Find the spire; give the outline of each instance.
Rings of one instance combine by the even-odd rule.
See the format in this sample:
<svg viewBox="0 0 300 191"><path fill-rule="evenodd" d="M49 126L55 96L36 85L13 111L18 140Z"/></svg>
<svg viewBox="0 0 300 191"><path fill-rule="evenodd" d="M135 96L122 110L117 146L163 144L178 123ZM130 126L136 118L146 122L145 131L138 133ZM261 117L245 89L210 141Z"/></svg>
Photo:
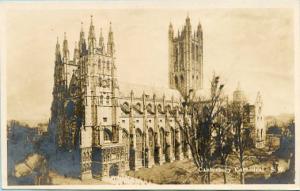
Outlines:
<svg viewBox="0 0 300 191"><path fill-rule="evenodd" d="M73 58L74 62L78 59L79 59L80 56L78 46L78 44L75 40L75 44L74 48L75 46L74 51Z"/></svg>
<svg viewBox="0 0 300 191"><path fill-rule="evenodd" d="M86 45L85 36L83 28L83 22L81 22L81 29L80 33L79 46L79 51L80 55L82 55L86 53Z"/></svg>
<svg viewBox="0 0 300 191"><path fill-rule="evenodd" d="M84 39L84 33L83 26L83 22L81 22L81 27L80 36L80 40L83 39Z"/></svg>
<svg viewBox="0 0 300 191"><path fill-rule="evenodd" d="M190 20L189 13L187 13L186 22L187 25L190 25Z"/></svg>
<svg viewBox="0 0 300 191"><path fill-rule="evenodd" d="M108 54L110 54L112 56L114 53L115 52L114 47L114 42L113 38L112 25L110 21L109 33L108 35L107 50Z"/></svg>
<svg viewBox="0 0 300 191"><path fill-rule="evenodd" d="M60 54L60 49L59 38L57 36L56 49L56 54Z"/></svg>
<svg viewBox="0 0 300 191"><path fill-rule="evenodd" d="M189 14L187 14L186 23L185 27L186 33L186 35L190 35L191 33L191 24L189 16Z"/></svg>
<svg viewBox="0 0 300 191"><path fill-rule="evenodd" d="M88 41L89 51L90 53L93 52L94 49L96 45L95 31L93 23L93 17L91 14L91 19L89 31Z"/></svg>
<svg viewBox="0 0 300 191"><path fill-rule="evenodd" d="M197 29L197 37L201 39L202 39L202 27L199 21Z"/></svg>
<svg viewBox="0 0 300 191"><path fill-rule="evenodd" d="M169 28L169 38L173 39L174 33L173 27L171 22L170 21Z"/></svg>
<svg viewBox="0 0 300 191"><path fill-rule="evenodd" d="M262 97L260 91L258 91L256 99L256 103L262 103Z"/></svg>
<svg viewBox="0 0 300 191"><path fill-rule="evenodd" d="M102 32L102 28L100 28L100 32L99 43L99 47L102 53L104 53L105 48L103 35Z"/></svg>
<svg viewBox="0 0 300 191"><path fill-rule="evenodd" d="M68 60L69 58L69 54L68 43L66 35L66 32L64 32L64 36L63 47L63 58Z"/></svg>
<svg viewBox="0 0 300 191"><path fill-rule="evenodd" d="M59 41L59 40L57 36L56 50L55 52L56 62L60 62L61 60L61 53Z"/></svg>

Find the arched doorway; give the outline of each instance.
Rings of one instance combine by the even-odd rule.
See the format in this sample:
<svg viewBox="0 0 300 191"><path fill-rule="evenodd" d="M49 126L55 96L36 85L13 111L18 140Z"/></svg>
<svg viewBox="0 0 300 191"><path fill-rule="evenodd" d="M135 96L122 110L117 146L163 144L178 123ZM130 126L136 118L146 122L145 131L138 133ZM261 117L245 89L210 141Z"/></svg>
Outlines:
<svg viewBox="0 0 300 191"><path fill-rule="evenodd" d="M109 172L109 176L118 176L119 170L119 168L117 164L112 164L110 167Z"/></svg>

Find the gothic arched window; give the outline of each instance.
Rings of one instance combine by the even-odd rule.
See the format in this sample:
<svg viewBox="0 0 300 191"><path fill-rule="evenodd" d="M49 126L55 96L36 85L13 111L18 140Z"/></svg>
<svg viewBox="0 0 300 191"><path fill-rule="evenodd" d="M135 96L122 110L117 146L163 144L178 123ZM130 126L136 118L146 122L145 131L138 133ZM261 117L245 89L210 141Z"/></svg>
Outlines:
<svg viewBox="0 0 300 191"><path fill-rule="evenodd" d="M111 69L110 68L110 65L108 61L107 63L107 70Z"/></svg>
<svg viewBox="0 0 300 191"><path fill-rule="evenodd" d="M177 89L178 87L178 79L176 75L175 77L175 85Z"/></svg>
<svg viewBox="0 0 300 191"><path fill-rule="evenodd" d="M143 155L142 151L143 147L143 142L142 133L140 129L136 129L136 145L137 157L138 159L142 159Z"/></svg>
<svg viewBox="0 0 300 191"><path fill-rule="evenodd" d="M192 44L192 60L195 60L195 46L196 45Z"/></svg>
<svg viewBox="0 0 300 191"><path fill-rule="evenodd" d="M109 101L110 97L108 95L106 98L106 104L109 104Z"/></svg>
<svg viewBox="0 0 300 191"><path fill-rule="evenodd" d="M172 127L171 129L171 144L174 154L175 152L175 131Z"/></svg>
<svg viewBox="0 0 300 191"><path fill-rule="evenodd" d="M163 154L165 154L165 134L163 128L161 128L160 131L160 144L162 151Z"/></svg>
<svg viewBox="0 0 300 191"><path fill-rule="evenodd" d="M178 62L179 64L178 57L178 48L176 48L175 53L175 71L178 71Z"/></svg>
<svg viewBox="0 0 300 191"><path fill-rule="evenodd" d="M112 141L112 134L110 130L108 129L104 129L104 141Z"/></svg>
<svg viewBox="0 0 300 191"><path fill-rule="evenodd" d="M125 152L126 160L128 160L129 156L129 137L128 132L124 129L123 128L122 135L122 140L125 145Z"/></svg>
<svg viewBox="0 0 300 191"><path fill-rule="evenodd" d="M181 83L182 87L184 83L184 79L183 75L180 76Z"/></svg>
<svg viewBox="0 0 300 191"><path fill-rule="evenodd" d="M103 95L101 95L100 98L100 105L103 105Z"/></svg>
<svg viewBox="0 0 300 191"><path fill-rule="evenodd" d="M101 67L101 60L99 58L98 63L98 68L100 71Z"/></svg>
<svg viewBox="0 0 300 191"><path fill-rule="evenodd" d="M154 156L154 143L155 145L154 138L154 134L152 128L149 128L148 133L149 143L149 147L150 155L153 156Z"/></svg>

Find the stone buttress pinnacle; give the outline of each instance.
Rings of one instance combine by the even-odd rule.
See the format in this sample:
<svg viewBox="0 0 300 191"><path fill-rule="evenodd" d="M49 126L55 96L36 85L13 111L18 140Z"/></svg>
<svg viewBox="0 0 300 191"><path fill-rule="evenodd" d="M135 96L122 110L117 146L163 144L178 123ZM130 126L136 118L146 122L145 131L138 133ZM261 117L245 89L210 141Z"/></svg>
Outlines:
<svg viewBox="0 0 300 191"><path fill-rule="evenodd" d="M64 34L63 49L63 57L66 59L70 58L69 57L68 40L67 42L66 31Z"/></svg>
<svg viewBox="0 0 300 191"><path fill-rule="evenodd" d="M114 49L114 42L113 38L112 25L110 21L109 33L108 35L107 50L108 54L113 55L115 50Z"/></svg>

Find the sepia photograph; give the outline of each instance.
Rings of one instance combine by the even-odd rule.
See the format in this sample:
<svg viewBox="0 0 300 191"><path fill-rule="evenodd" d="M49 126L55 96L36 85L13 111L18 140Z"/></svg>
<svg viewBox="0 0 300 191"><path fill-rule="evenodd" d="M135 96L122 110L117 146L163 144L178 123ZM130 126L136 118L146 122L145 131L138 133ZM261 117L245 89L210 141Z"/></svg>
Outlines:
<svg viewBox="0 0 300 191"><path fill-rule="evenodd" d="M160 2L110 1L86 2L82 1L66 2L10 2L0 3L1 43L1 177L3 188L24 189L117 189L210 189L214 188L241 189L263 188L274 189L299 188L298 159L299 132L296 128L299 92L299 59L299 2L289 0L287 4L270 1L260 4L238 1L213 5L209 3L190 1L177 3L173 1Z"/></svg>

